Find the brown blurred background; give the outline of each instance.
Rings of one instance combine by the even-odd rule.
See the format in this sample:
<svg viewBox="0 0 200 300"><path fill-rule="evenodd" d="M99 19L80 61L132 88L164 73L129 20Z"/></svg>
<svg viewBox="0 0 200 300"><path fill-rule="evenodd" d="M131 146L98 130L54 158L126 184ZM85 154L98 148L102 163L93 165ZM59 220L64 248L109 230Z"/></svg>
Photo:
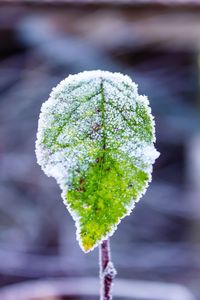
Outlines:
<svg viewBox="0 0 200 300"><path fill-rule="evenodd" d="M126 73L139 85L139 93L148 95L156 121L157 139L157 147L161 154L154 168L153 181L145 196L137 205L133 213L120 224L117 231L111 239L112 253L113 260L118 271L118 278L156 282L177 283L188 288L196 299L200 299L200 110L200 95L199 86L200 64L200 1L192 1L188 4L173 4L177 1L169 1L170 5L156 3L157 1L110 1L108 5L105 1L50 1L20 1L0 1L0 287L8 287L13 283L38 279L66 277L98 277L98 250L88 254L83 254L76 241L74 224L61 199L59 189L54 180L45 176L36 163L34 149L39 111L42 103L47 99L52 87L69 74L84 70L101 69ZM83 299L75 296L67 299ZM20 300L15 293L14 300Z"/></svg>

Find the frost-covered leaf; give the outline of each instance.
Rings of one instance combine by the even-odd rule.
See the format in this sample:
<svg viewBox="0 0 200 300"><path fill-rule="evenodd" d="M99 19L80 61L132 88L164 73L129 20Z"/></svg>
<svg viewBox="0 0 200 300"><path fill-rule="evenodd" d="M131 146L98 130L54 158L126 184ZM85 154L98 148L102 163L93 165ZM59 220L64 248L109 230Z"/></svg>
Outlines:
<svg viewBox="0 0 200 300"><path fill-rule="evenodd" d="M36 149L37 160L46 174L55 178L62 189L62 197L70 212L76 222L78 239L81 247L86 252L92 249L105 238L111 235L122 218L131 212L135 203L145 191L151 178L152 166L159 153L154 148L155 137L154 132L154 123L148 103L147 97L138 95L137 86L130 78L119 73L112 73L105 71L89 71L71 75L60 83L52 92L49 99L42 105L37 136Z"/></svg>

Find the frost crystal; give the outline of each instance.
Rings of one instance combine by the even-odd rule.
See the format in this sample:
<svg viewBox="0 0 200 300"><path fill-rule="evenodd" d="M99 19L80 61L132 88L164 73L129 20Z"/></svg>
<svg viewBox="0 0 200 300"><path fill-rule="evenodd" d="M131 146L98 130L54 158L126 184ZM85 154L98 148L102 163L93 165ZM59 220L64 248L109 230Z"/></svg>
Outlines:
<svg viewBox="0 0 200 300"><path fill-rule="evenodd" d="M98 70L100 71L87 71L74 75L70 75L53 89L48 100L42 106L39 121L36 145L36 154L38 162L46 174L55 178L62 189L62 197L76 223L77 229L77 237L81 247L86 252L93 249L104 239L111 235L122 218L131 212L135 203L145 191L151 178L152 166L159 154L154 147L155 138L154 127L154 122L147 97L138 95L137 86L130 78L119 73L114 73Z"/></svg>

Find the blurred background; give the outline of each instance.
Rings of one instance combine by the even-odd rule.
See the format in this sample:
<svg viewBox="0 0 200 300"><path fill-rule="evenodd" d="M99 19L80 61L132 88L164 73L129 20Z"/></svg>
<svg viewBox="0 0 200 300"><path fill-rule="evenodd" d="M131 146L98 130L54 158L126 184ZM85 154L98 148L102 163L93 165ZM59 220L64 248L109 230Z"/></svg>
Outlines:
<svg viewBox="0 0 200 300"><path fill-rule="evenodd" d="M37 164L34 151L38 118L42 102L46 100L53 86L69 74L85 70L102 69L121 72L129 75L139 86L139 93L148 95L156 121L157 147L161 154L154 167L153 180L146 194L129 217L125 218L111 239L112 256L119 278L150 282L158 282L179 284L192 293L193 297L185 299L200 299L200 88L200 1L128 1L124 0L106 1L73 0L53 1L1 1L0 0L0 288L8 293L11 284L54 278L77 278L98 277L98 248L86 255L82 252L76 240L74 222L62 203L58 186L54 180L45 176ZM58 296L34 298L43 300L50 299L84 299L79 296L64 297ZM167 295L149 298L135 298L131 299L182 299L177 296L171 298ZM16 291L13 300L21 300ZM88 280L88 290L91 284Z"/></svg>

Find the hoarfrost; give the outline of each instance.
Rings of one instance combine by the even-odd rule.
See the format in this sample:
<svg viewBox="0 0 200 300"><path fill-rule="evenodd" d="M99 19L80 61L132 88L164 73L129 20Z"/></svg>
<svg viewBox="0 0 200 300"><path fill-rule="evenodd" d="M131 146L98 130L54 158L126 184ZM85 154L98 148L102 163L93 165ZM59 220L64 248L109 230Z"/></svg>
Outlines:
<svg viewBox="0 0 200 300"><path fill-rule="evenodd" d="M107 149L114 150L112 155L120 161L122 154L127 156L135 165L139 169L143 170L151 179L152 166L159 154L154 146L155 138L154 120L151 114L148 98L138 94L137 85L127 76L117 73L113 73L106 71L96 70L98 71L87 71L74 75L70 75L56 86L52 91L48 100L43 103L39 119L36 146L36 154L38 163L46 174L55 178L62 189L62 196L77 225L77 237L82 248L80 237L80 217L71 207L66 201L66 194L71 185L73 177L84 171L85 172L96 159L96 154L102 146L102 138L106 144ZM113 233L120 220L117 221L106 235L101 238L102 240ZM134 202L139 200L139 196L128 205L126 214L130 213L134 206ZM147 182L140 191L140 197L145 191L149 182ZM102 88L104 105L103 110L101 105L102 99ZM105 121L102 127L102 117ZM96 243L93 248L98 244Z"/></svg>

